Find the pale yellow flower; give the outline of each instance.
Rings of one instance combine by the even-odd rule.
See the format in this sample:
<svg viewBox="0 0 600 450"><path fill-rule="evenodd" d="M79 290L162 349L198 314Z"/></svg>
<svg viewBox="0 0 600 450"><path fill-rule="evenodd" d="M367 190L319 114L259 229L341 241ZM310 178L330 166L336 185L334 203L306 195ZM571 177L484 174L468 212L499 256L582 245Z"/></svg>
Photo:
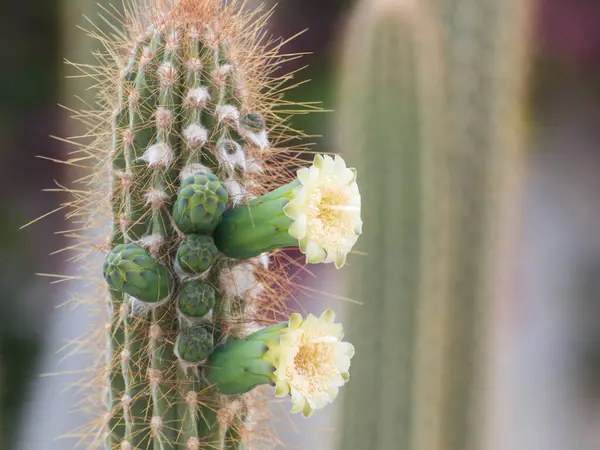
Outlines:
<svg viewBox="0 0 600 450"><path fill-rule="evenodd" d="M347 255L353 247L362 231L361 208L361 199L356 180L356 169L347 168L344 160L339 156L332 157L325 155L315 155L312 167L300 169L297 173L300 184L296 188L292 199L284 208L284 213L294 221L289 230L289 234L298 240L301 251L306 254L307 263L334 263L338 269L345 263Z"/></svg>
<svg viewBox="0 0 600 450"><path fill-rule="evenodd" d="M351 343L343 342L343 324L334 323L335 313L329 308L318 318L311 314L304 320L300 314L292 314L287 329L282 330L280 341L269 350L269 357L275 367L273 378L275 385L275 394L280 397L290 395L293 405L292 412L301 412L306 417L310 416L314 410L322 408L333 401L337 397L339 388L348 382L350 363L355 351Z"/></svg>

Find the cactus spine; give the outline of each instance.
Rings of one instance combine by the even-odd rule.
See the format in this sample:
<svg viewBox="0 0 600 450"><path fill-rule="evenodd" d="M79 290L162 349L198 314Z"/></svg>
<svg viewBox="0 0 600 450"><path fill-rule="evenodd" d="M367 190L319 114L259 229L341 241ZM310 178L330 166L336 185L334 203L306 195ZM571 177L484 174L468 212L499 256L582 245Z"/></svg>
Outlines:
<svg viewBox="0 0 600 450"><path fill-rule="evenodd" d="M486 357L484 347L491 333L488 316L498 295L496 287L504 231L499 225L507 225L518 205L515 180L523 161L519 108L524 77L529 2L480 0L376 0L360 2L348 28L341 74L342 86L339 102L339 148L360 164L366 217L380 216L378 220L368 224L361 248L369 255L349 270L348 290L366 306L350 311L349 324L362 359L353 370L353 385L347 392L340 422L340 449L468 450L482 447L486 425L483 413Z"/></svg>
<svg viewBox="0 0 600 450"><path fill-rule="evenodd" d="M100 247L104 256L102 292L109 305L108 356L87 385L98 386L98 379L104 379L102 423L85 435L90 447L123 450L210 449L233 450L251 448L255 438L261 449L269 447L270 436L259 424L260 385L273 385L277 396L291 397L294 411L306 416L334 400L340 387L346 383L354 348L343 340L343 330L330 309L318 317L287 313L282 293L290 292L292 286L279 261L269 268L271 259L290 258L278 250L283 247L299 247L310 263L333 262L340 268L362 230L356 173L339 157L316 155L312 167L299 169L295 152L275 150L271 143L291 141L298 135L275 110L282 106L287 116L304 106L287 104L280 96L289 77L272 75L289 56L280 53L281 42L265 39L263 24L270 14L243 9L239 3L210 0L135 0L127 3L123 16L109 8L106 15L118 18L109 35L96 28L92 33L107 49L97 54L100 66L75 65L97 81L99 109L82 111L78 116L91 130L72 161L92 160L93 174L80 180L88 189L71 189L73 210L68 217L85 217L89 228L110 215L110 233L104 247L86 237L81 245L85 257ZM92 261L93 281L100 270L96 258ZM297 359L296 354L313 356Z"/></svg>

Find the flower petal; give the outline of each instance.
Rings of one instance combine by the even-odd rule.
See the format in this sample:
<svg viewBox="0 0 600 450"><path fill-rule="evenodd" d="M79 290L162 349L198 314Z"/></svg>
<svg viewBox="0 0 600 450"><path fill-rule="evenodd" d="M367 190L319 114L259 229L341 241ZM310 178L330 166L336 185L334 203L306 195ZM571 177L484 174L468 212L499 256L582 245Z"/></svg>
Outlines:
<svg viewBox="0 0 600 450"><path fill-rule="evenodd" d="M297 329L302 325L303 319L301 315L297 313L292 313L289 319L289 326L291 330Z"/></svg>
<svg viewBox="0 0 600 450"><path fill-rule="evenodd" d="M289 386L287 382L282 380L278 380L276 384L275 391L275 395L278 397L284 397L288 395L289 395L290 391Z"/></svg>
<svg viewBox="0 0 600 450"><path fill-rule="evenodd" d="M335 313L331 308L327 308L320 316L319 319L327 323L333 323L335 319Z"/></svg>
<svg viewBox="0 0 600 450"><path fill-rule="evenodd" d="M288 233L293 237L299 240L303 240L306 236L307 230L307 219L306 215L300 215L292 224L289 228Z"/></svg>
<svg viewBox="0 0 600 450"><path fill-rule="evenodd" d="M307 401L306 401L303 408L302 409L302 415L306 418L310 417L314 411L309 402Z"/></svg>
<svg viewBox="0 0 600 450"><path fill-rule="evenodd" d="M326 253L323 247L317 243L309 240L306 247L306 256L307 262L312 263L318 263L323 262L326 257Z"/></svg>

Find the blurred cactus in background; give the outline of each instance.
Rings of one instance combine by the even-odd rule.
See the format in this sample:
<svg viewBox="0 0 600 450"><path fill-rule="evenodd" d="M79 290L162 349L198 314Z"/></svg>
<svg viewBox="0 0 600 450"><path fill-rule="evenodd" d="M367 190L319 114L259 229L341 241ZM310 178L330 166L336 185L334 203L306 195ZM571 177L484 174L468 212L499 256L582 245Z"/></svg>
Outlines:
<svg viewBox="0 0 600 450"><path fill-rule="evenodd" d="M363 188L366 230L358 248L367 255L349 268L348 294L365 304L350 310L348 331L355 341L358 354L351 387L346 392L340 420L339 449L465 450L481 448L486 436L486 371L490 362L483 348L494 337L490 314L500 297L507 242L519 204L519 180L524 159L521 105L526 77L530 2L519 0L371 0L359 2L345 32L337 126L338 149L358 164Z"/></svg>
<svg viewBox="0 0 600 450"><path fill-rule="evenodd" d="M78 341L89 349L106 347L90 371L89 396L98 418L81 437L91 448L124 449L208 448L231 449L252 448L255 437L264 449L271 433L261 421L262 392L253 389L261 385L275 385L275 396L292 398L293 410L307 417L334 400L347 379L354 346L343 341L343 329L329 308L318 317L288 313L284 301L294 287L285 267L302 265L280 249L291 246L301 250L307 263L333 263L340 269L362 231L361 202L354 169L348 168L341 156L315 155L311 167L300 168L298 138L303 136L288 125L289 116L311 107L284 101L282 97L292 76L275 73L286 61L297 57L281 53L282 40L267 38L263 27L271 12L262 8L244 9L241 3L210 0L154 0L128 3L123 14L110 7L103 8L108 32L93 26L90 32L105 48L95 53L99 65L72 64L96 82L97 104L75 114L88 128L85 136L68 140L77 146L67 164L89 163L90 173L75 181L75 188L64 188L73 198L67 218L77 223L68 235L77 240L75 262L89 261L90 298L77 301L108 305L108 323ZM101 271L105 282L97 283Z"/></svg>

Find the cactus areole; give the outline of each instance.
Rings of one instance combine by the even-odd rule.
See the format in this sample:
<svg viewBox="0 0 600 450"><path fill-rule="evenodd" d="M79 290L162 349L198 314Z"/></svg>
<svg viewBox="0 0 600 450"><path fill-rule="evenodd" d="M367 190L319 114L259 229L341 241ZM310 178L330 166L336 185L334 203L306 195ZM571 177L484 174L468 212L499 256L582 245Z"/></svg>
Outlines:
<svg viewBox="0 0 600 450"><path fill-rule="evenodd" d="M293 152L277 145L300 136L287 122L291 110L303 111L303 105L286 104L279 115L286 78L275 74L283 62L296 56L281 52L281 40L264 39L263 25L269 14L214 0L131 0L126 13L112 28L123 31L104 35L96 28L92 33L106 48L96 72L98 108L80 113L95 142L82 144L81 151L93 159L91 186L71 189L77 219L89 213L89 223L97 223L98 207L103 217L111 216L109 239L93 243L87 252L104 251L104 266L93 257L94 274L103 274L98 304L108 301L110 312L102 340L109 358L89 384L102 392L102 420L95 421L89 448L124 449L212 448L217 449L266 448L270 426L259 425L265 396L289 397L294 411L307 416L335 399L339 388L346 383L353 352L331 310L306 318L287 312L284 300L293 287L283 263L291 257L280 249L299 248L308 263L332 263L341 268L362 231L361 206L355 170L347 168L343 158L319 155L304 169L295 146ZM89 66L75 66L89 74Z"/></svg>

